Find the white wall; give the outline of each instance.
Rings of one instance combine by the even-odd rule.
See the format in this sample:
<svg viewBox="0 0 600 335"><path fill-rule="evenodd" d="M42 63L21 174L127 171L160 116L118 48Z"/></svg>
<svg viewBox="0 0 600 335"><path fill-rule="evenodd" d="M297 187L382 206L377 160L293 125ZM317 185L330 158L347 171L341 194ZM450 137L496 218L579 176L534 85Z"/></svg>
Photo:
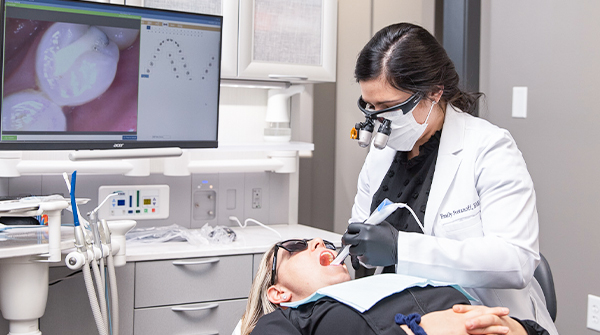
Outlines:
<svg viewBox="0 0 600 335"><path fill-rule="evenodd" d="M424 26L433 34L434 10L434 0L373 0L371 1L338 1L338 43L336 103L335 176L334 231L341 233L345 231L356 192L357 181L359 173L367 153L366 149L360 148L355 140L350 140L350 130L356 123L365 120L355 104L360 94L360 88L354 78L354 69L357 56L360 51L376 31L390 24L400 22L410 22Z"/></svg>
<svg viewBox="0 0 600 335"><path fill-rule="evenodd" d="M221 87L220 93L219 110L219 127L218 131L219 143L223 144L230 143L260 142L263 141L263 131L265 127L265 120L268 90L264 89L248 88L239 88Z"/></svg>
<svg viewBox="0 0 600 335"><path fill-rule="evenodd" d="M535 184L540 222L540 248L552 267L558 298L557 328L561 334L595 334L586 328L587 294L600 295L600 285L597 281L600 274L600 228L598 218L600 179L598 172L600 145L597 137L600 114L598 110L598 93L600 89L600 1L577 1L541 0L528 1L508 0L499 1L483 0L482 4L481 65L481 89L487 96L487 105L481 109L481 116L511 132L523 154ZM525 120L511 118L512 86L527 86L529 91L528 104L528 116Z"/></svg>

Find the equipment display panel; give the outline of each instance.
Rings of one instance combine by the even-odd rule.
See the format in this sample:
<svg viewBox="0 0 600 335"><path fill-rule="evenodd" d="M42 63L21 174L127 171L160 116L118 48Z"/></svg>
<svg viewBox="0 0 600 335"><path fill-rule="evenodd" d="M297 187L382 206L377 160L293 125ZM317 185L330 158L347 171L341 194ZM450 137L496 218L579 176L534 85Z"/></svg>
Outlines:
<svg viewBox="0 0 600 335"><path fill-rule="evenodd" d="M104 149L167 147L196 148L217 147L217 142L222 24L222 17L218 16L93 2L62 0L4 0L2 4L2 102L0 112L0 150L29 150Z"/></svg>

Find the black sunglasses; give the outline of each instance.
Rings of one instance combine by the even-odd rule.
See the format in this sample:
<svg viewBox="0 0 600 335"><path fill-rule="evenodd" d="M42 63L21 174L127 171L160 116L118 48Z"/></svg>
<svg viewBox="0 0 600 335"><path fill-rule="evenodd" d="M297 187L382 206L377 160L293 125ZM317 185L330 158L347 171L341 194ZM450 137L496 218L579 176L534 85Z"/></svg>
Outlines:
<svg viewBox="0 0 600 335"><path fill-rule="evenodd" d="M383 113L396 111L401 110L403 114L407 114L409 112L414 109L415 106L419 103L423 96L419 93L414 93L413 95L403 102L397 105L387 108L380 110L375 110L367 108L367 104L362 98L362 96L360 96L357 103L358 107L366 116L371 117L378 115Z"/></svg>
<svg viewBox="0 0 600 335"><path fill-rule="evenodd" d="M271 281L271 285L275 284L276 269L277 261L277 256L279 248L281 248L287 251L291 254L295 252L300 252L306 250L308 247L308 242L313 239L291 239L284 241L280 242L275 245L273 262L272 266ZM335 245L331 242L324 240L323 241L326 248L335 251L336 249Z"/></svg>

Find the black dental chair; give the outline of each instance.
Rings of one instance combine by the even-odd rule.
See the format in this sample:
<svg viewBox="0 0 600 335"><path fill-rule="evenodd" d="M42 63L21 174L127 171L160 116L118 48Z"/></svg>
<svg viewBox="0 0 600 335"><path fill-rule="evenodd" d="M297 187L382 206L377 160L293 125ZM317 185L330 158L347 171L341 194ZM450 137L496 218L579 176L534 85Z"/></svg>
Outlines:
<svg viewBox="0 0 600 335"><path fill-rule="evenodd" d="M548 311L553 321L557 320L556 319L557 309L557 301L553 278L551 270L549 264L544 256L540 252L540 262L534 273L534 277L536 278L540 285L544 294Z"/></svg>

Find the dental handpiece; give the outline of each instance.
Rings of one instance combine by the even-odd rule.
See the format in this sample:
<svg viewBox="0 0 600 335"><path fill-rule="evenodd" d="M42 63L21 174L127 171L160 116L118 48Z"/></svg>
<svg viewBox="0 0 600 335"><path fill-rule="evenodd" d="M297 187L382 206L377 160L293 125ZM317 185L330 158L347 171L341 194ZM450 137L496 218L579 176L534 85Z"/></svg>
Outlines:
<svg viewBox="0 0 600 335"><path fill-rule="evenodd" d="M367 224L376 225L384 221L388 216L394 212L397 208L405 206L404 204L399 204L393 203L386 198L371 215L367 219L364 223ZM349 250L351 245L346 245L339 253L330 265L341 265L351 252Z"/></svg>
<svg viewBox="0 0 600 335"><path fill-rule="evenodd" d="M339 265L346 259L350 252L349 251L350 245L346 245L338 254L336 258L329 264L332 265Z"/></svg>

